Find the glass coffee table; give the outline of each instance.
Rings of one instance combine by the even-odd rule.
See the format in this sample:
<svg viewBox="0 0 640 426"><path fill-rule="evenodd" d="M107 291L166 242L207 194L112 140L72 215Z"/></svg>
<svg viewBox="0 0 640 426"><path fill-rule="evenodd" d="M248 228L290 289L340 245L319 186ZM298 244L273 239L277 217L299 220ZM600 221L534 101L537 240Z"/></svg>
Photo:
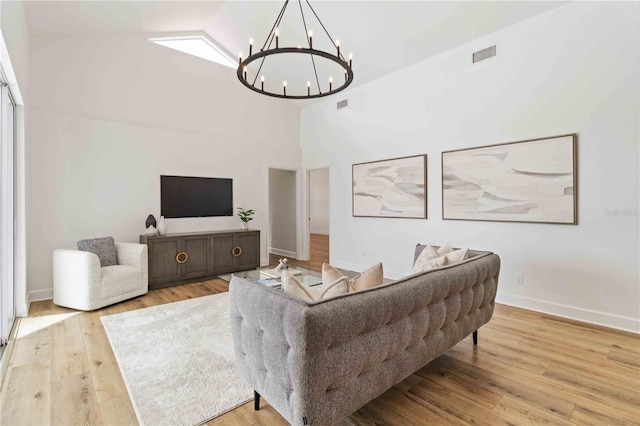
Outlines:
<svg viewBox="0 0 640 426"><path fill-rule="evenodd" d="M277 288L281 286L280 280L277 273L275 273L274 269L269 267L236 272L228 274L219 275L220 279L230 282L232 277L234 276L258 282L265 285ZM321 274L318 272L310 270L306 268L296 266L291 268L290 272L300 281L307 286L314 286L322 283Z"/></svg>

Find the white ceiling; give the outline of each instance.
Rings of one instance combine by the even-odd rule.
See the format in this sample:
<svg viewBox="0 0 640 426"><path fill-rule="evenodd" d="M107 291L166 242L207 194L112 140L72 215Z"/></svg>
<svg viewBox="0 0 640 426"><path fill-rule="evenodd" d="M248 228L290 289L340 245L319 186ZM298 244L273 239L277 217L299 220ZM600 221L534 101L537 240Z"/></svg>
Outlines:
<svg viewBox="0 0 640 426"><path fill-rule="evenodd" d="M567 2L513 1L475 1L465 2L443 1L331 1L313 0L312 5L332 37L340 39L343 53L354 52L354 86L361 84L453 48L562 5ZM236 57L240 51L248 54L248 39L253 36L255 43L254 48L261 47L284 2L278 1L74 1L67 2L46 1L25 2L29 32L34 36L56 35L169 33L187 31L204 31ZM291 0L282 22L280 44L295 46L302 44L303 33L298 1ZM289 83L288 88L306 84L312 73L307 60L304 64L287 67L288 73L273 79L287 78L294 81L298 76L304 83ZM306 24L314 30L314 47L329 50L329 41L310 13L305 9ZM291 54L282 59L288 60Z"/></svg>

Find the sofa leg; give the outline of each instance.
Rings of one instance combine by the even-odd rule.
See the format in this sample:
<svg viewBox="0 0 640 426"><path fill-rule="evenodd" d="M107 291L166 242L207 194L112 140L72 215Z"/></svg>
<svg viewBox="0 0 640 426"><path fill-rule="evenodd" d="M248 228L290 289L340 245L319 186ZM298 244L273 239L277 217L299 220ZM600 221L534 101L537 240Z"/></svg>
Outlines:
<svg viewBox="0 0 640 426"><path fill-rule="evenodd" d="M257 411L259 410L260 406L260 394L256 391L254 389L254 410Z"/></svg>
<svg viewBox="0 0 640 426"><path fill-rule="evenodd" d="M478 334L477 330L473 332L473 341L474 345L477 345L478 339Z"/></svg>

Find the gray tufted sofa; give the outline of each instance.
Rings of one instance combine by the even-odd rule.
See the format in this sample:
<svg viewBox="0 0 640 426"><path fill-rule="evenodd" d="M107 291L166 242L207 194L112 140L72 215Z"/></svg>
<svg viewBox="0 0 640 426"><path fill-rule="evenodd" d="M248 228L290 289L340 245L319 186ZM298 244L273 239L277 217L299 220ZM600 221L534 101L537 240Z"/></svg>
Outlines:
<svg viewBox="0 0 640 426"><path fill-rule="evenodd" d="M231 324L237 365L240 374L256 391L256 410L261 395L292 425L329 425L338 422L427 364L473 332L475 341L477 329L489 321L493 313L500 265L500 258L493 253L470 251L468 261L431 271L415 274L372 289L311 303L292 298L279 290L236 277L230 283ZM417 245L416 257L424 246Z"/></svg>

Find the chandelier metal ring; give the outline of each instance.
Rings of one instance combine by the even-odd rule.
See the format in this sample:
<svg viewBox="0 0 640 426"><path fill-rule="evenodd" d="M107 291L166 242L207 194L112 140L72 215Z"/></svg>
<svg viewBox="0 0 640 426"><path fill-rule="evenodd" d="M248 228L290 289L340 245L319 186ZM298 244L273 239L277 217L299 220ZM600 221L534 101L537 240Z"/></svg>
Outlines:
<svg viewBox="0 0 640 426"><path fill-rule="evenodd" d="M292 47L284 47L259 51L243 60L239 65L237 69L237 76L243 85L252 90L258 93L273 97L291 99L309 99L327 96L341 91L347 88L353 81L353 72L348 62L337 56L324 51L310 48ZM271 92L260 87L255 87L256 78L253 83L247 82L245 71L249 64L255 61L268 56L287 53L294 53L320 56L335 62L343 68L346 74L345 82L334 89L322 92L305 95L286 95L282 93Z"/></svg>

